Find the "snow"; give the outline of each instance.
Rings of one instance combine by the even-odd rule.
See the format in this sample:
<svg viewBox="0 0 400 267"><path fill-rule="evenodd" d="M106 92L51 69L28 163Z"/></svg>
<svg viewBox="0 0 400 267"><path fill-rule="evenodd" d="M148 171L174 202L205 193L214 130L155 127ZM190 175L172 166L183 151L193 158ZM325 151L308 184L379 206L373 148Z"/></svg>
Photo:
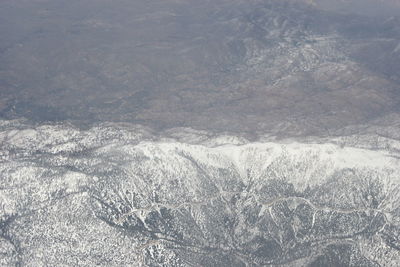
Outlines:
<svg viewBox="0 0 400 267"><path fill-rule="evenodd" d="M393 166L396 160L386 151L378 151L349 147L342 148L337 145L331 144L311 144L293 143L289 144L269 143L254 143L240 146L226 145L210 149L216 151L228 157L238 166L243 165L242 154L251 149L261 152L270 151L269 157L277 157L283 150L287 151L289 155L293 155L306 157L310 152L316 152L325 160L334 162L336 167L340 168L363 167L383 168Z"/></svg>
<svg viewBox="0 0 400 267"><path fill-rule="evenodd" d="M247 181L249 174L253 177L264 179L269 175L279 175L288 179L294 184L300 188L320 182L321 177L327 177L337 170L346 169L361 169L365 168L378 170L391 169L397 170L400 165L400 157L396 157L397 153L385 147L374 147L375 139L364 137L358 141L366 144L354 143L336 139L325 139L320 143L302 142L294 140L250 142L244 138L226 134L217 136L209 136L211 134L184 129L185 134L180 135L175 129L168 138L151 136L139 127L133 128L108 125L93 128L87 131L80 131L68 126L41 126L35 129L29 128L18 130L11 129L0 132L0 136L4 146L0 154L5 159L9 159L9 149L17 147L22 151L21 155L28 155L40 149L51 154L76 152L96 147L94 155L99 156L105 155L109 158L123 159L128 169L131 168L132 175L138 174L138 168L154 168L154 175L160 178L164 177L166 172L171 176L188 177L196 174L196 168L190 160L192 159L201 166L210 167L217 174L219 168L237 172L243 181ZM74 190L86 178L78 177L74 174L68 174L65 178L68 190ZM147 161L141 161L144 166L136 166L135 160L139 157L146 157ZM399 142L394 140L390 140L390 147L400 147ZM197 142L191 138L187 138L186 133L195 133ZM53 163L61 164L62 159L58 157ZM279 169L275 164L282 165ZM183 139L190 140L184 143ZM278 168L276 174L274 168ZM177 136L176 140L172 135Z"/></svg>
<svg viewBox="0 0 400 267"><path fill-rule="evenodd" d="M223 169L237 171L242 181L248 182L250 171L253 178L265 179L265 172L283 177L300 189L304 189L308 185L316 185L329 177L336 171L346 169L355 169L360 170L364 169L375 170L396 169L396 166L400 166L400 159L394 158L392 154L385 150L372 150L363 148L343 147L332 143L314 144L295 142L276 142L250 143L238 145L234 144L225 144L218 146L211 146L187 144L171 141L166 142L146 141L137 145L127 146L117 146L113 148L117 151L124 151L131 155L143 155L149 159L145 168L154 168L154 175L162 180L166 171L170 176L180 177L184 180L193 175L196 176L197 171L188 160L187 155L201 166L207 169ZM165 173L160 172L160 168Z"/></svg>
<svg viewBox="0 0 400 267"><path fill-rule="evenodd" d="M344 216L356 216L365 210L367 218L381 212L389 223L397 223L398 191L400 184L400 161L399 152L400 142L393 139L377 139L369 136L326 139L310 138L302 141L298 139L282 140L268 138L255 142L226 134L218 136L209 133L191 132L186 129L182 135L175 130L169 134L169 138L153 136L128 127L124 128L116 126L98 127L85 131L74 130L69 127L50 126L33 128L29 127L14 130L9 128L0 132L0 155L5 154L0 166L4 188L0 192L0 216L4 217L27 210L41 210L34 215L41 220L27 222L28 226L38 227L31 231L39 237L44 234L58 237L60 233L74 239L81 234L89 236L115 236L108 224L103 226L96 220L96 227L91 227L89 210L105 212L94 203L88 210L89 193L81 191L93 188L93 192L108 202L121 205L117 215L109 214L112 221L122 225L133 212L144 224L150 214L164 207L175 212L190 210L191 218L201 225L206 225L219 207L221 197L227 200L232 196L238 196L237 207L244 211L256 204L262 206L258 217L265 215L280 226L283 218L275 208L285 202L291 210L306 202L313 209L308 218L312 228L321 225L321 216L340 214ZM273 195L268 193L271 179L293 185L296 192L303 192L309 185L312 192L326 192L326 199L304 193L304 197L283 194ZM358 203L363 198L363 187L358 191L351 186L362 187L378 179L383 199L377 207L368 207L368 199ZM251 227L239 216L237 230L246 229L246 235L259 235L259 228ZM373 257L375 248L366 242L362 248ZM341 188L330 187L332 178L340 180ZM133 246L131 241L127 245L130 249L148 244L139 242ZM295 219L292 226L295 232L300 223ZM60 247L61 242L53 241L53 247ZM396 259L397 254L393 251L392 258Z"/></svg>
<svg viewBox="0 0 400 267"><path fill-rule="evenodd" d="M74 192L79 190L79 185L81 185L85 183L87 179L87 176L81 173L73 172L67 172L64 176L64 182L66 187L66 191L69 192Z"/></svg>

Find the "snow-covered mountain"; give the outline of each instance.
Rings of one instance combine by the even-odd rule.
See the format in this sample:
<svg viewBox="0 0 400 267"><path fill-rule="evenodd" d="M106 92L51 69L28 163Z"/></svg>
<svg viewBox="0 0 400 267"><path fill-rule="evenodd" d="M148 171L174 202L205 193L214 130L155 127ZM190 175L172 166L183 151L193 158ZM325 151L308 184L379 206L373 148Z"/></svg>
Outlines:
<svg viewBox="0 0 400 267"><path fill-rule="evenodd" d="M329 140L316 138L300 141L289 140L250 142L241 137L227 136L212 136L187 129L177 129L157 136L144 127L131 125L102 124L86 130L64 125L44 125L34 126L15 121L2 121L0 136L1 147L0 230L1 265L58 266L66 265L147 266L248 266L271 265L296 266L394 266L399 264L400 228L400 142L393 139L387 140L384 148L375 147L376 140L373 136L338 138Z"/></svg>
<svg viewBox="0 0 400 267"><path fill-rule="evenodd" d="M50 0L2 0L0 6L0 266L217 266L400 266L400 0Z"/></svg>

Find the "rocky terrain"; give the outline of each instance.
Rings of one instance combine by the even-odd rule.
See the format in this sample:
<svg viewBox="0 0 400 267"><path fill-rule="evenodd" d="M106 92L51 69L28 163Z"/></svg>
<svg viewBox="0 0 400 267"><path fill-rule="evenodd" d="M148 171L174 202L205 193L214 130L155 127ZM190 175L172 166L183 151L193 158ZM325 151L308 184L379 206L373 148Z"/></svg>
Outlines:
<svg viewBox="0 0 400 267"><path fill-rule="evenodd" d="M0 4L0 266L206 266L297 266L329 267L344 266L400 266L400 3L395 0L70 0L2 0Z"/></svg>
<svg viewBox="0 0 400 267"><path fill-rule="evenodd" d="M104 0L64 1L60 0L22 1L4 0L0 12L2 22L0 28L0 116L7 119L25 117L35 121L75 120L79 124L108 121L133 122L159 129L178 127L189 127L215 132L231 131L237 133L271 132L281 136L322 135L353 124L363 123L390 114L399 112L400 52L400 17L384 13L373 16L361 11L359 1L316 1L312 4L304 0L248 0L186 1L160 0L150 1ZM386 7L394 12L398 10L387 1L368 0L374 12Z"/></svg>

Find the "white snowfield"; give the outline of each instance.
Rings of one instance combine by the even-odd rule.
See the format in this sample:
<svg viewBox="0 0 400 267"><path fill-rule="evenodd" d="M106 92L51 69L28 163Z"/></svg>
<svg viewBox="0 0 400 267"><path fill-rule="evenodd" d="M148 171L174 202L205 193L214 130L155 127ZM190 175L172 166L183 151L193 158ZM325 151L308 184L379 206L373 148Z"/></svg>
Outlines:
<svg viewBox="0 0 400 267"><path fill-rule="evenodd" d="M217 145L197 145L174 142L141 142L135 146L117 145L106 147L110 151L122 151L132 155L142 153L151 160L159 160L163 162L169 162L173 158L175 164L178 164L177 154L182 153L188 154L198 162L205 165L217 168L228 168L232 166L240 173L243 179L246 179L247 171L252 170L261 173L276 160L283 156L294 162L308 162L316 167L330 166L325 170L332 173L336 170L349 168L382 170L387 169L400 170L400 158L385 150L373 150L350 147L342 147L338 145L330 143L325 144L291 143L275 143L271 142L263 143L252 143L240 145L231 144ZM301 183L312 173L302 173L302 175L291 181L296 184ZM172 172L177 169L172 166L166 166L168 171ZM316 180L308 182L317 183L321 181ZM325 176L330 176L327 172Z"/></svg>
<svg viewBox="0 0 400 267"><path fill-rule="evenodd" d="M307 237L294 236L296 242L324 240L330 244L343 236L349 239L375 224L372 237L364 236L354 239L363 256L383 266L395 266L399 263L400 253L386 241L387 234L395 236L400 223L400 164L399 141L386 139L384 148L375 146L377 137L360 136L326 139L249 142L245 138L228 135L214 135L189 129L170 130L157 136L144 127L128 125L102 125L86 130L80 130L68 125L30 126L17 122L0 122L0 223L14 217L0 239L0 249L5 252L0 257L1 266L23 261L43 265L47 261L56 264L78 253L85 256L78 260L80 265L92 265L101 260L86 251L96 250L111 265L145 263L144 257L156 257L155 248L170 256L170 261L176 260L176 255L163 244L173 237L161 232L150 238L145 233L150 230L149 219L164 208L178 217L187 214L194 225L203 231L202 235L187 238L204 238L203 246L229 249L230 243L243 244L263 233L264 221L268 217L280 230L270 230L274 242L283 252L289 245L284 237L286 232L306 226L294 220L288 229L284 217L278 210L285 202L293 213L301 206L307 206L312 212L306 216L310 222ZM228 230L217 221L220 213L238 220L235 230L234 240L215 241L213 236ZM132 222L133 218L142 225L135 238L123 237L116 233ZM251 216L259 216L259 223L249 226L245 217L248 212L258 206L262 207ZM343 218L348 221L339 225L335 218ZM177 228L192 234L183 224ZM71 242L80 242L81 245L71 246ZM243 262L252 263L246 257ZM231 207L226 203L237 203Z"/></svg>

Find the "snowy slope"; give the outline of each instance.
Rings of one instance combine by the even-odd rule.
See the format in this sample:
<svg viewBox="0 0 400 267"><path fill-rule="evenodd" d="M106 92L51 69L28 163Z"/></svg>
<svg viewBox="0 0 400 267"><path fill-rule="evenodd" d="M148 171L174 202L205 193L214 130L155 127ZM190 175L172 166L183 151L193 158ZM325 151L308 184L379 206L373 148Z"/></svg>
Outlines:
<svg viewBox="0 0 400 267"><path fill-rule="evenodd" d="M350 260L358 266L395 266L399 263L400 187L400 155L393 149L373 149L373 139L353 147L345 144L346 140L351 143L352 138L309 142L289 141L249 142L242 138L229 136L211 137L205 133L193 137L193 132L174 132L178 136L190 136L191 144L174 139L155 136L141 126L117 125L101 125L84 131L65 125L29 126L19 122L2 122L0 137L1 146L0 231L1 264L51 265L162 266L255 266L268 264L301 265L349 264ZM392 147L398 146L398 141L391 140ZM335 257L340 252L341 258Z"/></svg>

